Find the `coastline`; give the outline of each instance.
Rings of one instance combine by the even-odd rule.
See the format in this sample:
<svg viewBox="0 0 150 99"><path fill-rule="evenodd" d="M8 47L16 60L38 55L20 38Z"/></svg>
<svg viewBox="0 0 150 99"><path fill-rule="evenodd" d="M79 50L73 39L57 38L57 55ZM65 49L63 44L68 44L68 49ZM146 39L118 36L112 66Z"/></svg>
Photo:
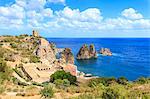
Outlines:
<svg viewBox="0 0 150 99"><path fill-rule="evenodd" d="M107 50L106 51L105 55L97 54L99 48L98 46L96 50L93 45L90 45L88 50L86 51L91 53L84 55L82 54L78 56L83 60L78 60L79 64L77 62L75 55L77 54L72 52L76 51L77 52L81 46L78 45L78 43L72 44L67 42L67 48L66 46L62 47L56 47L56 45L60 46L61 43L55 45L55 44L43 38L39 37L39 35L34 32L35 34L32 36L25 35L15 36L14 37L10 36L0 39L1 41L0 47L1 51L0 54L3 58L0 60L1 64L5 66L5 67L9 66L10 70L12 67L13 74L11 75L9 80L4 83L2 83L2 87L0 85L0 90L4 85L6 90L2 90L0 97L6 98L10 97L15 98L34 98L41 99L39 98L49 90L48 94L54 94L51 96L61 99L65 97L67 98L80 97L85 96L83 97L104 97L104 94L109 91L114 92L120 96L125 96L121 93L126 91L126 97L133 96L129 92L134 90L136 95L136 90L140 90L140 94L143 93L147 96L149 92L149 78L139 78L135 80L130 81L130 80L124 77L117 77L107 76L109 77L101 76L95 76L94 73L99 73L104 71L99 72L99 70L103 70L102 65L97 64L101 59L100 64L103 59L106 64L108 62L110 63L115 61L111 58L121 58L120 55L114 55L114 53L110 56L106 53L111 51ZM103 66L109 71L109 66L111 70L113 69L118 72L116 68L112 68L113 66L106 65ZM90 70L89 73L83 70L79 67L83 65L83 69ZM125 69L124 65L119 68ZM125 90L119 92L115 90L121 90ZM94 72L89 74L92 69ZM58 52L60 54L56 57ZM68 46L69 43L72 47ZM111 61L105 61L110 59ZM65 45L62 40L63 45ZM7 73L6 77L9 75ZM105 52L105 49L102 51ZM140 88L144 88L141 90ZM6 72L0 72L5 73ZM88 99L84 98L82 99ZM84 54L84 49L83 52Z"/></svg>

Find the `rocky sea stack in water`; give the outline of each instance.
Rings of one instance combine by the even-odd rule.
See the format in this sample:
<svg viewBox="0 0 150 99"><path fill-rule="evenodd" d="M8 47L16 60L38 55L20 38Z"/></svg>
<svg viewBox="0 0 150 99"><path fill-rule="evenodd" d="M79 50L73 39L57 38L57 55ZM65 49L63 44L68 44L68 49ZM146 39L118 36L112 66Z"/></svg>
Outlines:
<svg viewBox="0 0 150 99"><path fill-rule="evenodd" d="M66 63L74 64L74 58L73 53L72 53L70 48L65 48L61 53L61 57L64 61L65 60Z"/></svg>
<svg viewBox="0 0 150 99"><path fill-rule="evenodd" d="M80 49L77 55L77 59L86 59L97 58L97 53L93 44L92 44L88 47L85 43Z"/></svg>
<svg viewBox="0 0 150 99"><path fill-rule="evenodd" d="M107 56L112 56L112 51L111 53L110 49L106 48L101 48L100 53L101 54Z"/></svg>

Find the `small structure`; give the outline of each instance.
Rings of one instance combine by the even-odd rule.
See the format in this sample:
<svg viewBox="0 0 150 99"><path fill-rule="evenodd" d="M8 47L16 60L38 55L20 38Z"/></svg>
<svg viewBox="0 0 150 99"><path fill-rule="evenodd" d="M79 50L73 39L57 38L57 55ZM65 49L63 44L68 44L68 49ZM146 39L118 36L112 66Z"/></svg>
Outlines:
<svg viewBox="0 0 150 99"><path fill-rule="evenodd" d="M33 29L32 35L35 37L39 37L39 35L38 31L34 30Z"/></svg>
<svg viewBox="0 0 150 99"><path fill-rule="evenodd" d="M48 66L46 65L41 65L43 64L39 65L38 64L37 69L40 71L44 71L52 69Z"/></svg>
<svg viewBox="0 0 150 99"><path fill-rule="evenodd" d="M92 77L92 74L85 74L84 77Z"/></svg>

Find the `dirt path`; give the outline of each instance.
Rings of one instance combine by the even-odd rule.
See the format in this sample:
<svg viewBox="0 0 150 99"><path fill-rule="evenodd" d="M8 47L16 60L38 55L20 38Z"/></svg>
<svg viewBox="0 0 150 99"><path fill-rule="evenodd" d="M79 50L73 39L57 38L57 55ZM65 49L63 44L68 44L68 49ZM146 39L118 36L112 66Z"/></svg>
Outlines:
<svg viewBox="0 0 150 99"><path fill-rule="evenodd" d="M40 95L30 96L25 96L27 97L20 96L8 95L0 95L0 99L42 99Z"/></svg>

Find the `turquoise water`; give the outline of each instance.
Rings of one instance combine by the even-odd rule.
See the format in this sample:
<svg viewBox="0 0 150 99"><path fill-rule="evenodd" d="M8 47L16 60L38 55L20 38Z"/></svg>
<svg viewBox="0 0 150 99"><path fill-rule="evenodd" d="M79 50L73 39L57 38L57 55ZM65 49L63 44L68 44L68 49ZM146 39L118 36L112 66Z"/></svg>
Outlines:
<svg viewBox="0 0 150 99"><path fill-rule="evenodd" d="M118 77L123 76L129 79L130 80L134 80L142 76L146 77L150 77L150 38L92 38L88 39L86 38L82 39L78 38L48 38L49 41L55 43L57 47L61 48L68 47L66 48L71 48L75 57L81 46L86 43L87 44L91 44L91 43L95 45L97 51L99 51L101 47L103 47L110 48L110 49L113 53L113 55L111 56L103 56L99 54L97 59L85 60L75 60L75 64L78 66L78 70L82 71L86 73L90 73L97 76L108 77Z"/></svg>

